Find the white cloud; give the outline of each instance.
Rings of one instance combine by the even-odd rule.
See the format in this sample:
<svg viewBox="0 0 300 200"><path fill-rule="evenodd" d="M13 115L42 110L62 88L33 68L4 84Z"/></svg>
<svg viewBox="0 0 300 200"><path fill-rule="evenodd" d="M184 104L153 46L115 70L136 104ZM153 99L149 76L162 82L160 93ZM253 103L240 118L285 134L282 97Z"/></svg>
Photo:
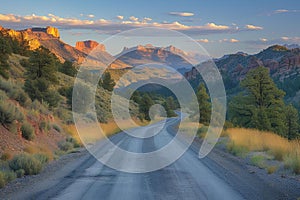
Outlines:
<svg viewBox="0 0 300 200"><path fill-rule="evenodd" d="M94 18L96 16L92 14L88 14L90 15L86 15L90 18Z"/></svg>
<svg viewBox="0 0 300 200"><path fill-rule="evenodd" d="M132 16L128 18L132 21L138 21L138 18L134 17L136 16Z"/></svg>
<svg viewBox="0 0 300 200"><path fill-rule="evenodd" d="M188 12L169 12L169 15L179 16L184 17L189 17L194 16L194 13Z"/></svg>
<svg viewBox="0 0 300 200"><path fill-rule="evenodd" d="M288 13L295 13L300 12L300 10L291 10L283 9L279 9L274 11L273 12L271 15L277 14Z"/></svg>
<svg viewBox="0 0 300 200"><path fill-rule="evenodd" d="M280 38L284 41L287 41L291 38L284 36Z"/></svg>
<svg viewBox="0 0 300 200"><path fill-rule="evenodd" d="M221 43L225 42L232 43L237 43L240 41L236 39L233 39L235 38L229 39L226 38L218 41Z"/></svg>
<svg viewBox="0 0 300 200"><path fill-rule="evenodd" d="M258 39L262 42L268 42L268 39L264 38L263 38Z"/></svg>
<svg viewBox="0 0 300 200"><path fill-rule="evenodd" d="M207 39L198 39L200 40L196 40L197 42L202 43L207 43L211 42Z"/></svg>
<svg viewBox="0 0 300 200"><path fill-rule="evenodd" d="M245 28L248 30L261 30L264 28L262 27L253 25L249 24L250 25L246 25Z"/></svg>
<svg viewBox="0 0 300 200"><path fill-rule="evenodd" d="M232 43L238 43L240 41L236 39L230 39L229 42Z"/></svg>
<svg viewBox="0 0 300 200"><path fill-rule="evenodd" d="M147 27L158 28L162 28L176 30L191 35L204 35L218 33L235 33L239 31L245 31L245 29L239 29L237 26L229 25L230 26L213 23L206 23L208 24L193 26L195 25L186 25L177 21L171 22L157 22L148 17L143 18L139 19L137 17L131 16L128 20L124 20L124 16L117 16L118 20L115 21L106 19L95 19L97 18L89 19L66 18L54 15L55 14L49 14L45 16L41 15L35 15L35 14L23 16L11 14L0 14L0 23L4 26L12 27L13 26L27 28L31 26L55 26L59 28L72 29L83 29L96 30L102 33L109 34L114 34L123 31L135 28ZM261 30L256 28L255 30Z"/></svg>
<svg viewBox="0 0 300 200"><path fill-rule="evenodd" d="M118 14L117 19L122 20L124 19L124 16L120 15L119 16Z"/></svg>

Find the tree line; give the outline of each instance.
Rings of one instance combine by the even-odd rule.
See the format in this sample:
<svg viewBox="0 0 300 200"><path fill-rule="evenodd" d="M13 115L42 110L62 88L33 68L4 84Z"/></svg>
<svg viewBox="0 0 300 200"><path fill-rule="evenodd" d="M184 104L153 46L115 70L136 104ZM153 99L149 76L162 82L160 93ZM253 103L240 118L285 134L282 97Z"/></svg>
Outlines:
<svg viewBox="0 0 300 200"><path fill-rule="evenodd" d="M299 117L298 110L291 104L286 104L284 100L285 92L277 87L275 83L270 76L268 69L262 66L257 68L250 70L240 84L242 91L229 100L227 120L228 124L239 127L252 128L264 131L271 131L289 139L294 139L299 138ZM205 85L201 83L196 91L199 106L200 116L199 122L206 125L209 124L211 108L211 103Z"/></svg>

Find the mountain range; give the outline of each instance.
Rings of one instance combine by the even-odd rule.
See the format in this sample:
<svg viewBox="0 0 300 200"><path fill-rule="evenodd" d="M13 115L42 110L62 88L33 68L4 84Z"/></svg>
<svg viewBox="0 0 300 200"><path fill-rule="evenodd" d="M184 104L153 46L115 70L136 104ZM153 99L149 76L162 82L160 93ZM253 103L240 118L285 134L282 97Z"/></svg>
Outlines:
<svg viewBox="0 0 300 200"><path fill-rule="evenodd" d="M141 65L145 65L145 71L138 70L139 76L133 73L129 79L135 82L139 80L144 80L148 77L153 77L158 73L162 79L170 79L170 75L167 71L146 69L147 65L152 64L168 65L180 72L190 81L199 80L199 75L191 63L185 58L191 58L200 55L192 55L173 46L163 47L155 47L150 44L137 46L128 48L124 47L123 51L117 55L113 56L107 52L104 45L92 40L84 41L78 41L74 47L62 41L58 29L49 26L45 28L31 28L23 30L16 30L0 27L0 32L8 35L18 40L28 40L29 48L33 50L41 46L46 47L62 61L67 60L80 64L84 62L93 69L104 66L108 64L110 69L129 69ZM251 55L241 52L234 54L226 55L218 59L213 59L216 65L222 74L226 89L230 92L236 88L240 80L244 78L248 71L259 66L266 66L270 71L270 75L281 88L287 91L289 87L293 87L293 92L288 96L292 98L299 96L297 92L300 91L300 64L300 49L298 44L292 45L275 45L263 50L257 54ZM117 80L123 74L128 72L128 70L123 70L122 73L118 72L114 76ZM121 85L125 86L131 83L125 80ZM201 63L196 67L201 67Z"/></svg>

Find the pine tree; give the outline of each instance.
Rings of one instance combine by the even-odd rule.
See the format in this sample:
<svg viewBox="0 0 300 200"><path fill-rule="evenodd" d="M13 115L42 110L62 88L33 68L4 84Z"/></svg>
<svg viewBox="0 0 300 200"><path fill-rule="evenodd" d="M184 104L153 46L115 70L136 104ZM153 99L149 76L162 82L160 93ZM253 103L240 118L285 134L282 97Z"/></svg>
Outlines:
<svg viewBox="0 0 300 200"><path fill-rule="evenodd" d="M69 76L70 76L74 77L77 73L77 71L75 67L74 67L72 62L68 61L65 61L61 66L59 69L59 71Z"/></svg>
<svg viewBox="0 0 300 200"><path fill-rule="evenodd" d="M246 90L232 99L229 106L230 110L230 117L232 121L236 124L240 126L254 128L261 130L267 130L275 132L281 135L286 135L286 127L284 122L285 116L283 111L284 103L283 98L285 94L283 91L277 88L274 82L269 75L268 69L264 67L259 67L250 71L249 71L245 78L241 83L241 87Z"/></svg>
<svg viewBox="0 0 300 200"><path fill-rule="evenodd" d="M296 108L290 104L291 105L286 106L285 113L286 117L286 121L287 133L287 137L289 140L294 139L298 137L299 137L299 119L298 112Z"/></svg>
<svg viewBox="0 0 300 200"><path fill-rule="evenodd" d="M105 72L103 75L102 81L100 82L100 86L101 86L105 89L109 91L113 91L115 85L116 85L114 81L111 77L111 76L109 72Z"/></svg>
<svg viewBox="0 0 300 200"><path fill-rule="evenodd" d="M209 100L210 100L209 96L207 93L204 83L201 83L199 86L196 94L197 96L199 108L200 116L199 122L208 125L210 121L211 109L211 104Z"/></svg>
<svg viewBox="0 0 300 200"><path fill-rule="evenodd" d="M142 113L142 117L147 120L150 120L149 111L150 107L155 104L154 103L153 101L148 94L144 94L139 105L139 110L141 115Z"/></svg>
<svg viewBox="0 0 300 200"><path fill-rule="evenodd" d="M59 100L58 93L54 91L49 89L51 85L56 84L57 82L56 74L57 70L58 61L55 55L51 53L48 49L41 47L32 53L25 67L27 70L26 74L26 78L24 86L25 91L26 91L32 100L47 101L51 107L56 106Z"/></svg>
<svg viewBox="0 0 300 200"><path fill-rule="evenodd" d="M12 49L10 47L8 42L6 38L1 35L0 36L0 76L1 76L6 79L10 78L9 77L8 72L9 66L7 62L8 58L8 55L12 53Z"/></svg>

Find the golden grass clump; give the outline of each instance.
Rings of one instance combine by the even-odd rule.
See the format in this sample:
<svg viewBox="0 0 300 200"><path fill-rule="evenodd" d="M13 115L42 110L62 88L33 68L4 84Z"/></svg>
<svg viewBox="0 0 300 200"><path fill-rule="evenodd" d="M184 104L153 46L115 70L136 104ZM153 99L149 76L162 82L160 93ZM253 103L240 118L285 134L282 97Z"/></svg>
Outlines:
<svg viewBox="0 0 300 200"><path fill-rule="evenodd" d="M250 151L264 151L268 152L273 156L275 160L284 161L286 166L292 169L295 173L300 174L300 141L298 140L289 141L289 140L271 132L260 131L251 129L239 128L231 128L227 130L228 136L230 140L229 145L228 143L229 148L240 148L244 148Z"/></svg>

